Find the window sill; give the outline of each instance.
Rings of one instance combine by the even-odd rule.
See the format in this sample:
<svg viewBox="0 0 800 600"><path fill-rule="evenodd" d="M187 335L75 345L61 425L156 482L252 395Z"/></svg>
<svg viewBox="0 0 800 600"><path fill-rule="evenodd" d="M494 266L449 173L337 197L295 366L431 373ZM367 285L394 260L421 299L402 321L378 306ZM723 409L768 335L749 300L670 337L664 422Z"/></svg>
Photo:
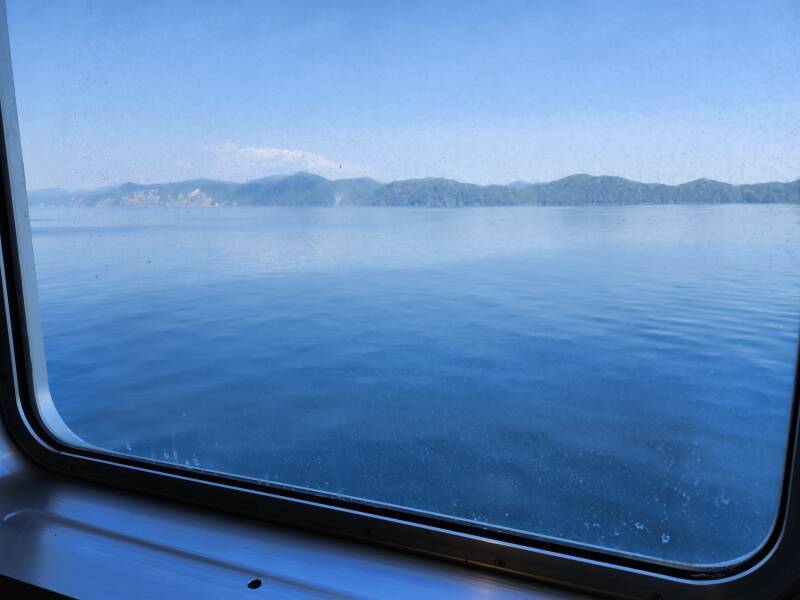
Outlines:
<svg viewBox="0 0 800 600"><path fill-rule="evenodd" d="M66 479L41 471L19 456L2 435L0 445L0 574L49 590L80 598L167 597L369 597L392 598L425 597L465 597L567 599L581 596L440 561L272 525ZM255 579L261 582L256 590L247 586Z"/></svg>

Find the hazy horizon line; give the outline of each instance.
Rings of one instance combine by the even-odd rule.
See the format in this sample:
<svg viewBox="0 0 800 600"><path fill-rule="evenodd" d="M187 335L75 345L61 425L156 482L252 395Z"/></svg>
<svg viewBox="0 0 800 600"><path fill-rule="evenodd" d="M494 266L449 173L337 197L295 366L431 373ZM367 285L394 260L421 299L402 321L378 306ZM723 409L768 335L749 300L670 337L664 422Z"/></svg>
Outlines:
<svg viewBox="0 0 800 600"><path fill-rule="evenodd" d="M60 191L74 193L99 191L105 189L111 189L126 185L150 186L157 185L176 184L195 181L210 181L238 185L242 185L271 178L286 178L301 175L309 175L330 181L342 181L364 179L368 179L383 185L399 182L409 181L442 180L480 187L507 187L517 185L544 185L575 177L606 178L619 179L634 183L672 187L676 187L700 181L707 181L735 187L751 185L780 184L786 184L800 181L800 177L786 180L756 181L740 183L735 183L707 177L701 177L677 183L666 183L655 181L641 181L622 176L606 174L595 175L587 172L579 172L548 180L536 181L529 181L525 179L517 179L504 183L477 183L441 176L410 177L384 180L366 175L335 178L329 177L308 171L299 170L291 173L277 173L240 181L207 177L199 177L166 181L157 181L145 183L129 180L116 183L99 185L92 187L71 188L56 186L51 186L31 188L26 186L27 192Z"/></svg>

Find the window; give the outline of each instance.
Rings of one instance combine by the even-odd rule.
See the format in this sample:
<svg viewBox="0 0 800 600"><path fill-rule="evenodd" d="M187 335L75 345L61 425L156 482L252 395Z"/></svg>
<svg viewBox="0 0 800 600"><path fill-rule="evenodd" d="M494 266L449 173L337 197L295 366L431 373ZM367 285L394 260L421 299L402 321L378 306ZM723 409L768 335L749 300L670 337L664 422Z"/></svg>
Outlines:
<svg viewBox="0 0 800 600"><path fill-rule="evenodd" d="M786 453L793 449L793 397L800 317L800 163L796 31L800 15L793 3L659 6L525 3L390 6L182 3L10 3L7 11L30 220L16 197L16 236L31 239L37 286L24 294L33 393L27 410L45 438L78 470L129 466L247 490L337 508L498 540L518 548L546 549L675 576L729 574L757 560L777 531L786 501ZM34 282L23 242L19 285ZM357 535L382 537L372 524Z"/></svg>

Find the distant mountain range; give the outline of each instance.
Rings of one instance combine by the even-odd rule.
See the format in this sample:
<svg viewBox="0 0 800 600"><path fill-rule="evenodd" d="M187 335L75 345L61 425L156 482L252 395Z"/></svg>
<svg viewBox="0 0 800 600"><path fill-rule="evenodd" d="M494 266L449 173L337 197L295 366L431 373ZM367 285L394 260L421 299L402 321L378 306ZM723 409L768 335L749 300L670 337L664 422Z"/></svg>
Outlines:
<svg viewBox="0 0 800 600"><path fill-rule="evenodd" d="M357 206L436 207L499 206L566 206L654 204L800 203L800 181L734 185L706 179L700 179L679 185L647 184L611 176L574 175L546 183L514 182L508 185L477 185L439 178L410 179L384 183L368 178L330 180L317 175L302 172L291 175L281 175L240 183L203 179L161 184L140 184L130 183L89 191L70 191L58 189L30 190L28 194L30 206L131 206Z"/></svg>

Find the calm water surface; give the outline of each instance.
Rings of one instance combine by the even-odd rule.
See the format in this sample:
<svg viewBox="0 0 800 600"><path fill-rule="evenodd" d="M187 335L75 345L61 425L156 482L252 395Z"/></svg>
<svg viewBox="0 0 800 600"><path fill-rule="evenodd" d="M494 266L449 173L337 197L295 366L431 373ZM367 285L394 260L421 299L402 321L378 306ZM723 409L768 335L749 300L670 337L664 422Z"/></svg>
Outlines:
<svg viewBox="0 0 800 600"><path fill-rule="evenodd" d="M800 319L800 206L643 206L639 207L428 209L35 209L31 211L49 375L54 402L71 428L89 443L125 453L391 503L675 561L709 563L732 560L755 549L767 535L775 515L781 481Z"/></svg>

